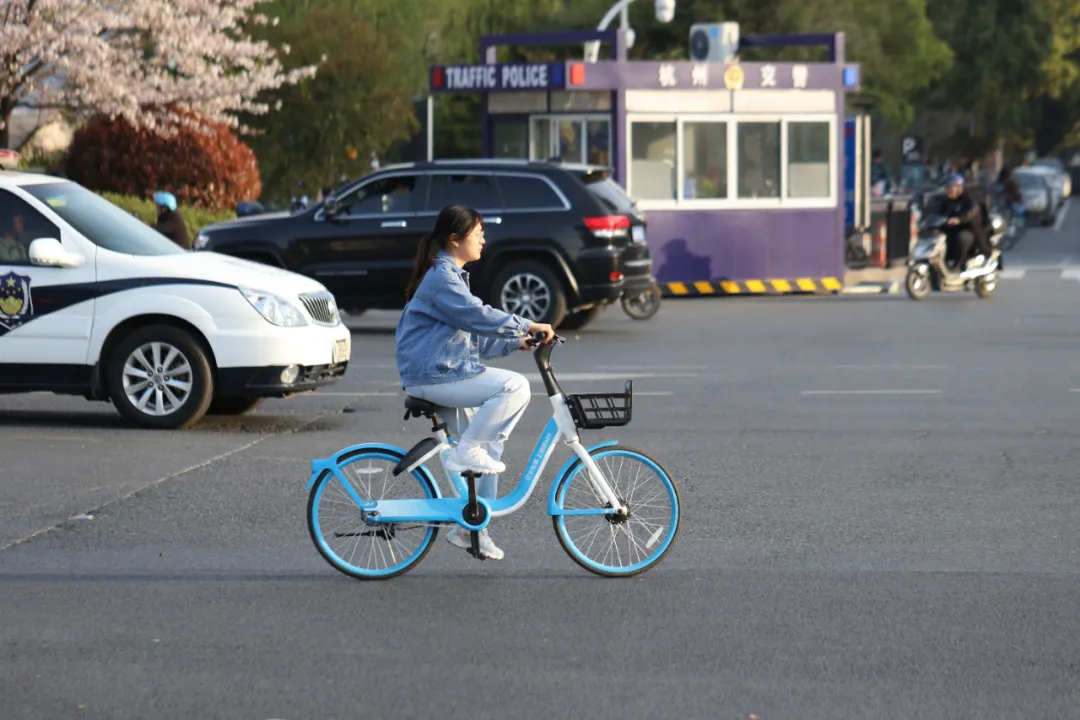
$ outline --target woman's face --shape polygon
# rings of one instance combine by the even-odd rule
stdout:
[[[480,259],[482,250],[486,242],[483,229],[483,224],[478,222],[466,236],[452,241],[451,254],[462,263],[466,263],[473,262]]]

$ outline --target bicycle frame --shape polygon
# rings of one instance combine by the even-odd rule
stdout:
[[[583,445],[565,396],[549,364],[553,342],[535,350],[536,362],[547,391],[553,414],[541,433],[522,475],[513,491],[508,495],[493,501],[476,498],[488,510],[481,524],[472,526],[463,519],[463,510],[468,502],[467,484],[462,475],[444,470],[444,474],[456,492],[456,497],[444,497],[373,501],[364,501],[339,471],[337,458],[366,446],[362,445],[344,449],[330,459],[313,461],[309,489],[325,470],[332,472],[369,521],[378,523],[411,522],[421,521],[455,523],[472,530],[482,530],[492,518],[510,514],[521,508],[530,498],[560,439],[587,468],[587,477],[598,498],[606,502],[611,507],[590,509],[566,510],[558,507],[555,496],[560,481],[574,463],[573,457],[563,466],[552,485],[546,509],[550,515],[599,515],[614,514],[624,508],[590,453],[597,449],[618,444],[614,442],[607,442],[587,448]],[[404,470],[411,473],[418,469],[430,476],[423,464],[431,458],[452,448],[451,440],[443,428],[434,432],[438,445]],[[369,447],[405,453],[397,448],[374,444]]]

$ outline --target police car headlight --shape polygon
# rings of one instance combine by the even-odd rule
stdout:
[[[208,243],[210,239],[208,235],[200,232],[196,236],[193,242],[192,247],[193,250],[199,250],[205,248]]]
[[[307,325],[308,321],[301,310],[284,298],[265,291],[255,290],[248,288],[240,288],[240,291],[256,310],[271,324],[284,327],[294,327]]]

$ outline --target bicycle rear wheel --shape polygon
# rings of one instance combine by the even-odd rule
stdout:
[[[626,577],[636,575],[658,564],[670,550],[678,534],[681,516],[679,496],[675,483],[659,463],[642,452],[626,447],[608,447],[590,453],[619,499],[628,506],[630,514],[624,519],[609,515],[552,516],[553,524],[559,543],[575,562],[587,570],[606,577]],[[587,477],[588,471],[579,458],[556,488],[556,505],[564,510],[594,509],[608,505],[593,489]]]
[[[438,535],[438,524],[421,521],[413,523],[375,523],[364,518],[361,509],[345,490],[341,481],[333,473],[327,472],[311,487],[307,515],[310,536],[319,552],[334,568],[351,577],[364,580],[379,580],[392,578],[414,567],[425,557]],[[412,473],[393,477],[392,470],[403,457],[403,453],[383,449],[365,448],[343,457],[337,468],[361,500],[436,498],[437,492],[430,479],[418,468]]]

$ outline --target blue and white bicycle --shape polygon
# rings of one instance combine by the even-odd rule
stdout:
[[[633,383],[627,380],[624,393],[564,395],[549,364],[553,347],[564,340],[557,338],[533,351],[553,412],[513,492],[492,502],[476,496],[475,482],[480,473],[443,473],[456,494],[446,497],[426,463],[454,446],[432,403],[411,397],[405,399],[405,419],[424,416],[432,421],[432,433],[408,451],[387,444],[367,443],[344,448],[329,458],[314,460],[309,484],[308,527],[319,553],[336,569],[356,579],[387,579],[404,573],[421,562],[437,539],[439,525],[457,525],[472,532],[471,554],[482,560],[477,535],[492,519],[515,512],[527,502],[560,439],[573,454],[556,476],[546,504],[559,542],[574,561],[587,570],[608,577],[632,576],[651,568],[665,557],[677,537],[681,515],[677,486],[659,463],[645,454],[610,440],[587,448],[581,443],[578,430],[627,425],[631,420]]]

